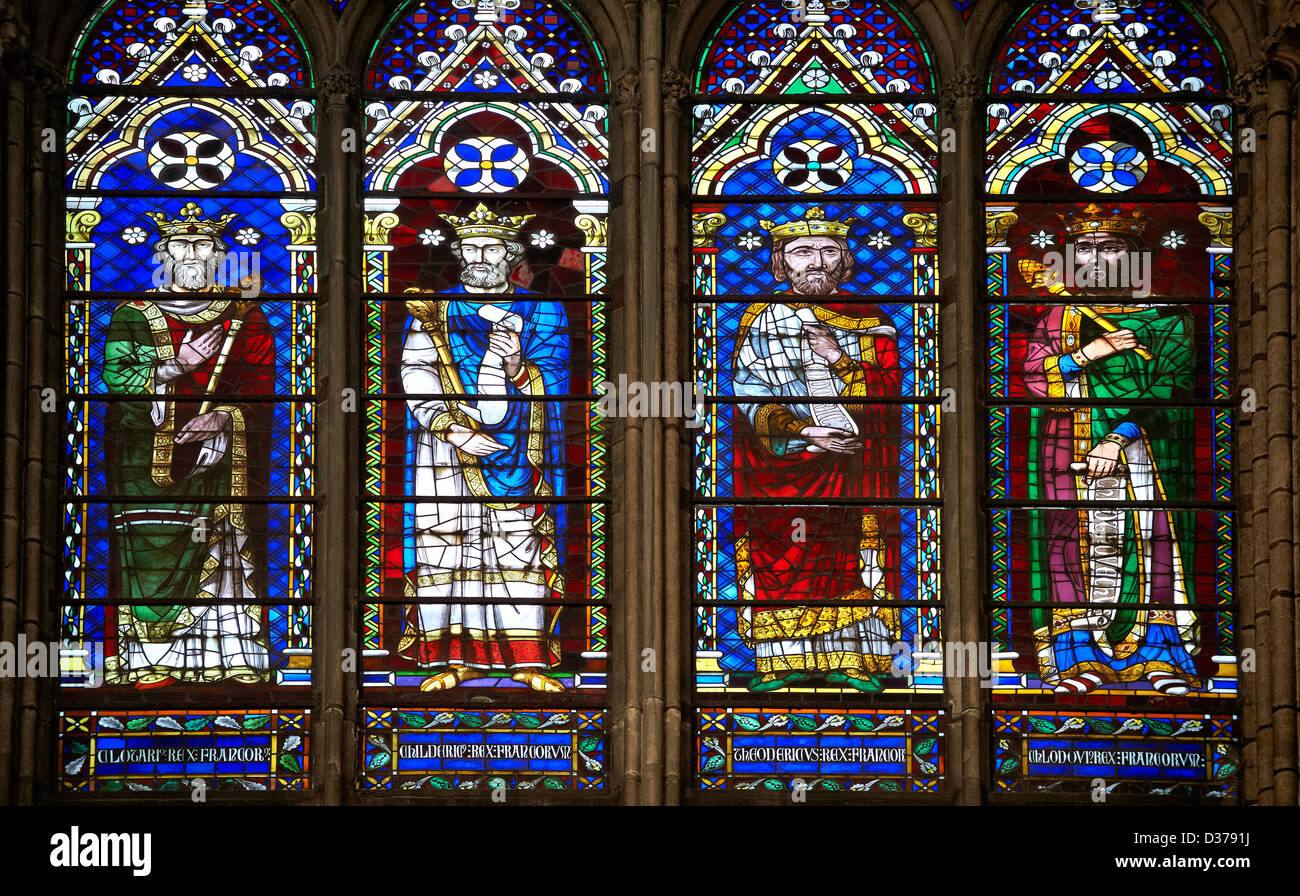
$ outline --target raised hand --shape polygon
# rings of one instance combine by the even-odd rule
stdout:
[[[806,426],[800,432],[800,437],[824,450],[836,453],[852,453],[863,448],[863,440],[851,432],[830,427],[814,426]]]
[[[811,350],[830,364],[837,363],[844,354],[829,326],[804,324],[804,332],[808,339]]]
[[[214,410],[195,417],[185,424],[173,440],[177,444],[185,444],[198,441],[204,441],[220,434],[229,426],[231,419],[229,412],[222,410]]]
[[[490,349],[500,355],[503,360],[503,366],[508,376],[513,377],[517,376],[522,362],[521,354],[522,350],[519,335],[513,331],[503,327],[494,327],[489,334]]]
[[[224,337],[224,331],[221,325],[217,325],[195,338],[193,330],[187,331],[176,353],[176,360],[184,372],[188,373],[202,365],[219,351]]]
[[[505,450],[507,446],[497,441],[485,433],[477,432],[459,424],[451,424],[448,428],[445,440],[463,452],[475,456],[483,456]]]

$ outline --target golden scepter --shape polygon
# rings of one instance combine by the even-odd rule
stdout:
[[[1021,274],[1032,288],[1044,288],[1052,295],[1069,295],[1059,276],[1046,265],[1031,259],[1023,259],[1018,262],[1018,267]],[[1107,332],[1115,332],[1122,328],[1115,325],[1090,307],[1082,305],[1074,305],[1078,310]],[[1154,356],[1148,349],[1136,347],[1132,350],[1146,361],[1154,360]]]
[[[227,331],[210,379],[205,390],[205,398],[198,411],[199,417],[211,410],[212,400],[210,396],[214,393],[246,315],[257,303],[253,301],[236,301],[234,314],[231,319],[230,327]],[[246,292],[251,289],[255,292],[260,291],[260,278],[246,277],[240,280],[241,290]]]

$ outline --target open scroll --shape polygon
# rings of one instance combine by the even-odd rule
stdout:
[[[822,357],[813,352],[805,340],[802,347],[805,382],[809,397],[817,399],[837,398],[840,394],[839,380]],[[810,407],[813,420],[819,426],[832,428],[858,434],[858,427],[842,404],[811,402]],[[796,314],[806,330],[808,326],[824,327],[810,307],[797,309]],[[808,451],[819,452],[824,449],[810,444]]]
[[[480,396],[504,396],[507,392],[503,357],[489,347],[484,353],[478,369],[477,392]],[[492,324],[494,329],[508,330],[518,335],[523,331],[523,320],[521,316],[497,305],[485,304],[477,309],[477,314]],[[484,425],[496,425],[504,419],[509,407],[505,401],[480,400],[474,407],[480,420]]]

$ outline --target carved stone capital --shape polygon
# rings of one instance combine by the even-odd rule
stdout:
[[[940,95],[940,104],[944,114],[951,114],[957,110],[969,108],[980,91],[982,79],[973,67],[964,65],[942,83]]]
[[[329,69],[321,79],[321,88],[326,96],[335,96],[350,100],[359,94],[360,86],[358,79],[351,71],[340,65],[335,65]]]
[[[614,82],[613,92],[616,101],[622,106],[635,106],[639,104],[639,75],[634,71],[627,71]]]
[[[1261,50],[1263,57],[1284,70],[1284,76],[1289,80],[1296,80],[1300,75],[1300,5],[1293,3],[1288,15],[1278,22],[1261,44]]]
[[[1239,69],[1234,80],[1234,86],[1230,92],[1231,100],[1252,110],[1260,107],[1266,102],[1269,71],[1269,64],[1263,57],[1256,57]]]
[[[13,51],[20,51],[27,49],[29,34],[28,29],[22,17],[19,3],[15,0],[0,0],[0,57],[7,57]]]
[[[680,102],[686,99],[690,93],[690,81],[683,73],[674,67],[669,67],[663,73],[663,90],[665,98],[674,102]]]
[[[44,57],[34,55],[30,58],[29,65],[30,77],[34,89],[46,95],[62,92],[66,83],[66,74],[62,68]]]

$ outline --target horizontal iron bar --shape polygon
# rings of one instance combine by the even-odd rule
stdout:
[[[904,204],[923,203],[933,205],[937,208],[941,197],[939,193],[921,194],[897,194],[819,193],[816,200],[820,204],[836,205],[855,204],[881,206],[892,204]],[[718,195],[690,194],[689,200],[693,212],[700,206],[751,205],[778,203],[794,204],[807,202],[807,197],[800,194],[783,193],[775,194],[746,193],[741,195]]]
[[[1113,509],[1127,510],[1136,509],[1205,510],[1217,512],[1233,511],[1236,502],[1156,501],[1144,501],[1128,500],[1117,502],[1075,500],[1068,501],[1060,500],[1017,501],[1006,499],[985,499],[988,506],[1000,509],[1092,509],[1096,510]]]
[[[357,500],[357,506],[363,508],[368,504],[391,504],[398,503],[421,504],[433,503],[452,504],[537,504],[550,505],[554,504],[577,505],[608,505],[612,499],[608,497],[600,496],[578,497],[558,496],[543,497],[533,496],[454,497],[450,496],[387,496],[371,494],[359,496]]]
[[[147,393],[132,394],[86,393],[63,393],[62,397],[64,401],[113,403],[120,402],[137,402],[144,404],[159,401],[170,403],[194,403],[228,401],[245,404],[285,403],[314,404],[317,400],[315,393],[262,395],[252,396],[219,392],[190,396],[179,396],[155,397]]]
[[[165,499],[159,496],[127,496],[105,495],[79,496],[62,493],[57,502],[85,505],[110,505],[114,504],[131,505],[186,505],[202,503],[248,505],[263,505],[276,504],[293,505],[297,504],[310,505],[317,503],[318,499],[313,496],[298,497],[292,496],[252,497],[235,497],[219,495],[193,499]]]
[[[765,498],[750,498],[730,497],[710,498],[693,495],[691,501],[694,506],[765,506],[780,509],[793,509],[827,507],[856,507],[867,510],[883,507],[909,507],[943,509],[943,499],[862,498],[822,498],[806,497],[798,502],[788,501],[781,501]]]
[[[609,105],[612,95],[606,92],[548,92],[544,91],[494,92],[423,90],[387,88],[366,88],[360,92],[361,99],[371,101],[395,100],[402,101],[417,101],[437,105],[444,103],[491,103],[495,104],[530,103],[546,103],[560,105]]]

